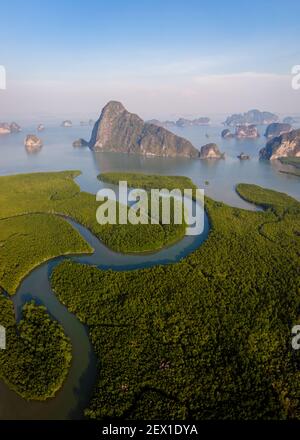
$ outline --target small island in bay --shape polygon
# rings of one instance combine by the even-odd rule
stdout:
[[[181,118],[176,121],[176,126],[180,127],[197,126],[205,126],[210,124],[210,118],[206,117],[198,117],[200,118],[192,119],[192,120],[184,118]]]
[[[73,126],[71,125],[73,125],[71,120],[64,120],[61,125],[62,127],[69,128]]]
[[[200,154],[200,159],[224,159],[225,157],[225,153],[221,153],[218,146],[214,143],[210,143],[201,147]]]
[[[27,135],[25,140],[24,143],[26,150],[31,153],[39,151],[42,148],[43,144],[42,140],[40,138],[33,134],[28,134],[30,135]]]
[[[153,119],[146,122],[162,127],[167,128],[173,128],[178,127],[182,128],[185,127],[202,126],[206,126],[210,124],[210,118],[206,117],[201,117],[194,119],[189,119],[181,117],[176,121],[172,121],[168,120],[164,121],[160,121],[156,119]]]
[[[73,147],[88,147],[89,145],[89,143],[85,140],[82,138],[80,138],[76,140],[72,143]]]
[[[251,124],[252,125],[247,125],[243,124],[245,125],[237,125],[235,128],[235,132],[233,133],[228,129],[224,129],[221,133],[221,137],[225,139],[230,139],[234,138],[241,139],[255,139],[259,137],[260,136],[258,131],[255,125]]]
[[[288,116],[284,118],[282,122],[288,124],[292,125],[293,124],[299,122],[299,118],[291,117],[292,116]]]
[[[0,134],[3,134],[18,133],[22,131],[20,125],[15,122],[10,123],[2,122],[4,123],[0,123]]]
[[[273,123],[269,125],[268,126],[265,132],[265,137],[270,138],[276,137],[281,135],[281,134],[289,132],[292,129],[291,124],[287,123]]]
[[[7,123],[0,123],[0,134],[10,134],[11,132],[10,125]]]
[[[12,133],[18,133],[22,131],[22,129],[20,125],[15,122],[12,122],[10,125],[11,134]]]
[[[37,131],[40,132],[45,130],[45,128],[44,124],[42,124],[40,123],[37,127]]]
[[[234,138],[234,134],[228,129],[224,129],[223,131],[222,129],[221,136],[222,138],[226,139],[230,139]]]
[[[235,137],[239,139],[243,138],[254,139],[259,137],[260,136],[257,129],[255,125],[251,124],[252,125],[239,125],[236,127],[235,136]]]

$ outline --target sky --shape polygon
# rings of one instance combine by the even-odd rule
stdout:
[[[179,116],[201,116],[242,112],[254,108],[285,114],[300,113],[300,91],[291,88],[291,70],[294,65],[300,65],[300,2],[295,0],[233,1],[171,0],[59,0],[11,0],[0,3],[0,63],[6,70],[6,90],[0,90],[0,121],[8,117],[28,119],[59,117],[96,117],[106,102],[112,99],[121,101],[129,110],[146,118],[174,119]]]

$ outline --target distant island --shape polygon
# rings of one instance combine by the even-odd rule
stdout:
[[[63,127],[68,128],[72,127],[72,121],[70,120],[64,120],[61,125]]]
[[[162,127],[166,128],[179,127],[184,128],[182,127],[199,126],[206,126],[210,124],[210,118],[206,117],[198,117],[200,118],[192,119],[180,118],[176,121],[172,121],[168,120],[162,122],[156,119],[149,120],[148,123],[149,123]]]
[[[299,122],[299,120],[300,119],[296,118],[290,116],[288,116],[284,118],[282,122],[285,123],[289,124],[293,124]]]
[[[257,138],[260,136],[258,131],[255,125],[251,124],[252,125],[237,125],[235,129],[235,132],[233,133],[228,129],[224,129],[221,133],[222,138],[227,139],[233,138],[242,139],[246,138],[253,139]]]
[[[245,113],[234,114],[230,116],[225,120],[224,125],[230,126],[245,125],[253,124],[258,125],[267,125],[273,122],[278,122],[278,116],[273,113],[265,111],[262,112],[256,109],[252,109]]]
[[[4,134],[17,133],[22,131],[20,125],[15,122],[10,123],[2,122],[4,123],[0,123],[0,134]]]
[[[25,140],[24,143],[26,150],[31,153],[39,151],[42,148],[43,144],[42,140],[38,137],[32,134],[28,134],[30,135],[27,135]]]
[[[273,123],[269,125],[268,126],[265,132],[265,136],[268,138],[276,137],[281,135],[281,134],[289,132],[292,129],[291,124],[287,123]]]
[[[80,126],[93,126],[95,122],[93,121],[95,120],[90,119],[88,120],[84,120],[80,121]]]
[[[261,159],[265,159],[270,160],[278,159],[284,157],[300,157],[300,129],[295,129],[297,130],[292,130],[277,137],[275,137],[269,140],[264,148],[261,149],[259,153]]]
[[[82,138],[78,138],[80,139],[75,140],[72,145],[74,146],[72,147],[84,147],[89,146],[89,143]]]
[[[138,115],[128,112],[120,102],[114,101],[110,101],[103,109],[99,118],[95,123],[89,143],[89,147],[95,151],[104,151],[128,153],[134,153],[147,156],[153,156],[174,157],[178,156],[190,158],[195,158],[199,157],[199,151],[187,140],[172,133],[163,127],[148,122],[144,122]],[[79,139],[75,146],[79,145]]]

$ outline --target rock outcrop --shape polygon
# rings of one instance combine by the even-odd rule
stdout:
[[[72,121],[70,120],[66,120],[62,122],[61,126],[67,128],[73,127],[72,126]]]
[[[228,129],[224,129],[221,133],[222,138],[227,139],[233,138],[242,139],[246,138],[250,139],[254,139],[260,136],[257,129],[255,125],[251,124],[253,125],[240,125],[236,126],[235,133],[233,133]]]
[[[239,125],[236,127],[235,136],[237,139],[246,138],[251,139],[259,137],[259,134],[257,129],[256,126],[252,124],[253,125]]]
[[[278,137],[275,137],[268,141],[265,147],[260,150],[259,154],[261,159],[274,160],[283,157],[300,157],[300,129],[296,129],[298,130],[293,130]]]
[[[199,118],[190,120],[190,119],[183,118],[179,118],[176,122],[168,120],[164,121],[160,121],[156,119],[153,119],[146,122],[151,123],[158,126],[166,128],[171,128],[178,127],[180,128],[194,126],[205,126],[210,124],[210,119],[206,117],[201,117]]]
[[[5,122],[4,123],[0,123],[0,134],[7,134],[14,133],[18,133],[22,131],[21,127],[15,122],[13,122],[9,124]]]
[[[213,143],[209,143],[201,147],[200,154],[200,159],[223,159],[225,156],[225,154],[220,152],[220,151],[217,145]]]
[[[185,118],[181,118],[176,121],[176,126],[180,127],[197,126],[209,125],[210,123],[210,119],[206,117],[201,117],[196,119],[190,120]]]
[[[290,132],[292,128],[290,124],[288,123],[273,123],[269,125],[268,126],[265,132],[265,136],[268,138],[278,137],[279,136],[284,133]]]
[[[147,156],[157,156],[174,157],[179,156],[193,158],[199,157],[199,152],[189,141],[174,134],[162,127],[149,123],[145,123],[138,115],[128,112],[120,102],[114,101],[110,101],[103,109],[99,119],[94,126],[89,144],[90,148],[96,151],[105,151],[131,153],[141,154]]]
[[[293,117],[288,116],[284,118],[282,122],[288,124],[292,125],[293,124],[298,122],[298,120],[297,119]]]
[[[224,129],[221,133],[221,137],[225,139],[230,139],[234,137],[234,134],[228,129]]]
[[[22,131],[21,127],[20,126],[20,125],[15,122],[12,122],[10,125],[10,129],[11,133],[17,133]]]
[[[80,139],[75,140],[72,145],[74,146],[72,147],[85,147],[89,146],[89,143],[83,139],[82,138],[78,138]]]
[[[28,152],[34,152],[38,151],[42,148],[43,144],[42,140],[36,136],[32,134],[28,134],[30,135],[27,135],[24,143],[25,147]]]
[[[273,122],[278,122],[278,116],[270,112],[262,112],[256,109],[254,109],[242,114],[234,114],[228,117],[224,123],[225,125],[232,126],[248,124],[263,125],[267,125]]]
[[[0,123],[0,134],[10,134],[11,132],[10,125],[7,123]]]

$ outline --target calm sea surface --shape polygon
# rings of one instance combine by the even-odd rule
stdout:
[[[44,132],[37,134],[44,140],[44,146],[40,152],[35,154],[28,154],[23,145],[25,134],[35,133],[35,127],[24,127],[22,133],[0,136],[0,175],[8,174],[71,169],[80,169],[83,174],[78,180],[82,189],[96,193],[100,186],[96,179],[98,173],[108,171],[137,171],[142,172],[175,175],[184,175],[190,177],[199,187],[204,188],[207,195],[230,204],[251,209],[251,205],[244,202],[235,194],[235,185],[240,182],[254,183],[269,188],[287,193],[299,199],[300,195],[300,178],[278,172],[285,167],[276,162],[258,161],[258,150],[265,145],[265,137],[262,136],[256,140],[225,140],[221,138],[220,133],[224,127],[220,126],[177,128],[173,131],[179,135],[187,138],[198,148],[209,142],[214,142],[218,144],[221,151],[226,153],[226,159],[205,161],[199,160],[158,158],[112,153],[94,153],[87,148],[72,148],[72,141],[80,137],[89,139],[92,127],[83,127],[75,125],[71,128],[62,128],[57,122],[57,126],[53,125],[46,128]],[[242,152],[251,156],[251,160],[241,161],[236,156]],[[259,131],[263,134],[265,127],[259,127]],[[210,182],[206,186],[205,181]]]

